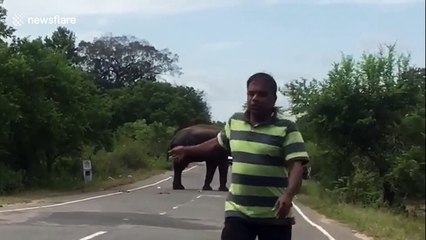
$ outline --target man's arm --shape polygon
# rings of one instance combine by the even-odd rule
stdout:
[[[287,189],[285,193],[290,199],[293,199],[295,195],[299,193],[302,184],[303,178],[303,171],[304,171],[302,162],[306,160],[307,159],[294,159],[288,163],[289,174],[288,185]]]
[[[185,155],[197,156],[198,155],[206,154],[216,149],[221,147],[221,145],[220,145],[217,137],[215,137],[202,143],[197,145],[188,146],[184,146],[183,148],[185,153]]]
[[[302,136],[300,132],[299,132],[295,123],[293,123],[288,127],[287,134],[283,146],[285,154],[285,160],[287,163],[289,174],[288,184],[286,192],[286,196],[291,199],[299,192],[302,184],[303,178],[303,166],[309,162],[309,157],[305,147],[304,141]]]
[[[219,133],[217,136],[217,140],[219,145],[225,149],[228,150],[230,150],[230,121],[232,120],[228,120],[228,121],[224,127]]]
[[[223,130],[218,133],[217,137],[215,137],[202,143],[197,145],[187,146],[178,146],[168,152],[173,156],[173,155],[177,155],[177,160],[178,160],[185,155],[195,156],[199,155],[206,154],[218,148],[224,148],[228,150],[229,150],[229,136],[230,134],[229,121],[228,121]]]

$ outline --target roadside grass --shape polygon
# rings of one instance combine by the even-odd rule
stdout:
[[[50,182],[50,187],[42,189],[26,189],[20,192],[6,195],[0,195],[0,207],[4,205],[22,203],[28,203],[36,200],[61,196],[67,196],[77,194],[107,190],[113,189],[117,187],[134,183],[162,173],[172,169],[170,162],[167,162],[163,156],[157,157],[149,156],[144,149],[139,146],[137,142],[128,141],[122,144],[118,144],[112,152],[102,150],[91,156],[92,162],[93,180],[85,185],[82,176],[82,172],[78,171],[74,173],[67,172],[66,168],[60,168],[55,177]],[[60,160],[62,164],[69,162],[74,163],[74,159],[69,158]],[[82,168],[79,165],[78,169]]]
[[[100,191],[109,190],[122,186],[135,183],[136,182],[141,181],[153,176],[164,173],[168,169],[161,169],[142,169],[135,171],[130,172],[126,175],[121,177],[104,179],[96,178],[91,182],[86,184],[82,183],[73,189],[69,190],[48,190],[44,189],[24,191],[19,193],[4,196],[0,196],[0,207],[6,205],[22,203],[29,203],[36,200],[47,198],[57,197],[62,196],[67,196],[77,194]]]
[[[302,188],[302,193],[298,197],[298,201],[307,206],[330,218],[350,226],[354,229],[364,234],[377,240],[425,240],[425,220],[424,216],[416,217],[393,213],[390,210],[382,209],[367,208],[349,204],[339,203],[329,195],[317,183],[310,181],[306,181]]]
[[[28,203],[39,199],[70,195],[114,189],[114,188],[134,183],[165,172],[172,169],[172,162],[167,159],[166,153],[169,139],[171,139],[174,129],[170,128],[160,128],[163,126],[155,124],[149,126],[143,121],[138,121],[126,124],[121,128],[117,132],[111,149],[97,149],[93,146],[85,146],[79,157],[74,157],[68,156],[57,159],[53,165],[50,177],[46,178],[40,172],[40,175],[31,179],[26,179],[28,185],[23,184],[23,177],[6,171],[5,173],[0,172],[0,182],[3,176],[10,181],[5,184],[0,184],[0,207],[7,204]],[[90,159],[92,163],[92,167],[93,177],[92,181],[86,184],[83,182],[82,169],[82,159]]]

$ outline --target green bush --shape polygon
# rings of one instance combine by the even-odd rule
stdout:
[[[14,171],[11,170],[2,164],[0,164],[0,195],[12,193],[20,191],[23,189],[23,173]]]
[[[425,140],[424,101],[426,70],[410,65],[410,57],[396,52],[393,45],[386,48],[380,48],[377,53],[364,53],[358,61],[351,56],[343,56],[340,62],[335,63],[325,79],[308,81],[304,79],[293,81],[285,85],[281,92],[290,98],[290,109],[293,114],[301,116],[298,120],[298,125],[306,140],[308,150],[312,158],[312,177],[325,189],[339,201],[360,204],[364,206],[388,206],[398,210],[408,201],[425,200],[425,157]]]
[[[117,130],[115,143],[112,151],[108,151],[102,150],[91,156],[94,175],[100,178],[114,177],[142,169],[170,169],[170,163],[167,162],[166,156],[168,145],[174,132],[173,128],[164,126],[160,123],[146,124],[145,120],[139,120],[135,122],[126,124]]]
[[[138,146],[138,143],[133,141],[121,141],[119,144],[115,145],[114,150],[111,152],[102,151],[98,153],[92,157],[92,165],[95,176],[102,177],[116,176],[124,174],[132,170],[136,170],[140,168],[144,168],[148,167],[146,160],[146,154],[143,150],[141,146]]]

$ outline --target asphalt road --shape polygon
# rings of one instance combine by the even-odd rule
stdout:
[[[47,199],[29,204],[16,205],[0,208],[0,240],[86,240],[90,239],[101,240],[113,240],[117,239],[136,240],[167,240],[172,238],[178,240],[219,240],[223,222],[225,193],[216,191],[199,191],[203,182],[205,166],[199,165],[191,168],[183,175],[183,183],[187,189],[179,191],[171,191],[171,172],[135,184],[110,191]],[[338,223],[325,219],[310,209],[299,204],[296,199],[296,224],[294,228],[293,239],[298,240],[359,240],[350,229]],[[217,190],[218,182],[217,171],[212,187]]]

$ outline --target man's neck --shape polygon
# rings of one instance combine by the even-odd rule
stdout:
[[[249,113],[249,119],[251,124],[253,125],[257,125],[265,122],[269,120],[272,116],[274,112],[274,110],[271,110],[271,111],[263,113],[264,114],[259,114]]]
[[[267,115],[269,114],[256,114],[250,113],[250,122],[254,125],[259,124],[266,121],[270,116]]]

